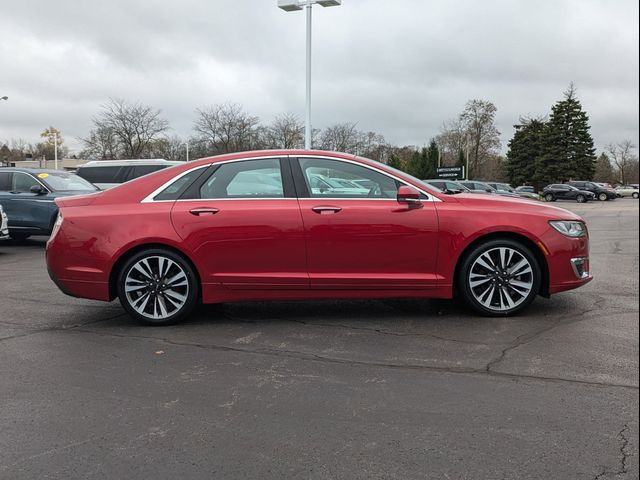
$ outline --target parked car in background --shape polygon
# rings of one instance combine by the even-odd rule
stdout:
[[[0,240],[4,240],[8,238],[9,238],[8,222],[8,218],[1,204],[0,205]]]
[[[460,183],[464,186],[468,188],[473,192],[480,193],[491,193],[514,198],[520,198],[519,194],[514,192],[514,193],[507,191],[500,191],[495,188],[487,183],[474,180],[472,181],[461,181]]]
[[[78,167],[75,173],[79,176],[92,183],[102,190],[110,188],[136,178],[173,166],[182,164],[185,162],[173,161],[169,161],[162,159],[143,159],[139,160],[112,160],[90,161]]]
[[[626,186],[620,186],[615,189],[616,193],[621,197],[631,197],[635,199],[639,199],[639,193],[640,191],[637,185],[628,185]]]
[[[588,191],[594,194],[595,198],[601,201],[605,201],[617,198],[617,195],[613,189],[610,190],[594,182],[588,181],[570,181],[565,183],[570,185],[580,190],[584,191]]]
[[[541,200],[541,196],[536,193],[524,191],[518,191],[510,185],[505,183],[493,182],[488,182],[488,185],[495,189],[500,193],[509,193],[517,195],[523,198],[527,198],[537,200]]]
[[[516,192],[520,192],[537,193],[534,188],[533,186],[527,185],[522,185],[515,188]]]
[[[160,172],[96,194],[56,199],[60,211],[45,253],[50,276],[65,294],[109,302],[117,296],[128,313],[140,322],[162,326],[185,318],[199,302],[209,303],[255,300],[421,297],[451,298],[458,293],[478,314],[502,317],[520,312],[540,294],[546,296],[579,287],[590,281],[588,232],[584,220],[570,211],[494,195],[447,195],[432,189],[416,178],[378,162],[351,155],[320,151],[276,150],[238,153],[203,159]],[[372,187],[339,192],[311,187],[318,172],[323,172],[325,180],[358,178],[371,180]],[[277,192],[263,183],[247,181],[265,175],[277,177],[281,186]],[[243,185],[234,185],[240,175]]]
[[[473,193],[469,189],[460,183],[456,181],[443,179],[426,179],[422,181],[430,186],[437,188],[441,192],[450,194],[465,193]]]
[[[47,235],[51,233],[57,214],[57,207],[53,200],[57,198],[81,194],[93,193],[99,190],[95,186],[75,174],[57,170],[12,168],[0,168],[0,203],[7,215],[10,238],[17,240],[23,240],[32,235]]]
[[[589,191],[580,190],[568,184],[552,184],[544,187],[543,193],[545,200],[549,202],[554,202],[558,200],[571,200],[582,203],[595,199],[595,194]]]

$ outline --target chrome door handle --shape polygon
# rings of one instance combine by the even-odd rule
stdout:
[[[197,216],[206,215],[211,215],[215,214],[219,212],[219,209],[215,208],[195,208],[188,211],[193,215]]]
[[[322,214],[332,213],[336,213],[341,212],[342,208],[334,206],[315,206],[317,207],[312,207],[312,209],[315,213]]]

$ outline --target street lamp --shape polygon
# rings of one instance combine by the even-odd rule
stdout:
[[[311,126],[311,56],[312,22],[312,4],[318,4],[324,7],[339,6],[343,0],[278,0],[278,7],[287,12],[298,11],[306,7],[306,91],[305,136],[305,149],[311,149],[311,139],[312,135]]]

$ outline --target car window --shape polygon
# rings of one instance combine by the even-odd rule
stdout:
[[[8,191],[10,190],[11,182],[10,180],[11,174],[10,172],[0,172],[0,191]]]
[[[284,190],[279,159],[259,159],[225,163],[215,170],[200,188],[200,198],[207,199],[240,198],[284,198]]]
[[[77,171],[77,175],[92,183],[119,183],[119,173],[122,167],[120,166],[98,166],[96,167],[79,167]]]
[[[347,162],[316,158],[300,158],[300,166],[311,197],[326,198],[396,198],[399,184],[396,180],[386,175],[365,167]],[[340,180],[349,180],[356,185],[345,186]]]
[[[154,200],[176,200],[189,185],[199,177],[208,166],[206,166],[190,172],[177,179],[160,193],[154,197]]]
[[[132,170],[127,177],[129,179],[134,179],[163,169],[167,167],[167,165],[140,165],[132,167]]]
[[[12,178],[11,187],[11,191],[16,192],[30,192],[31,187],[35,185],[39,185],[38,181],[30,175],[24,173],[18,172],[14,172]]]

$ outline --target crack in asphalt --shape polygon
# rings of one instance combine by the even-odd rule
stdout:
[[[625,434],[629,428],[628,424],[625,424],[622,430],[618,433],[617,438],[620,443],[619,456],[619,468],[615,471],[608,470],[605,468],[599,473],[594,477],[594,480],[599,480],[606,476],[613,475],[617,476],[622,475],[629,473],[627,468],[627,464],[628,458],[630,454],[627,450],[629,444],[629,440]]]
[[[207,344],[192,342],[182,342],[160,337],[113,333],[81,328],[74,328],[72,332],[131,339],[137,339],[147,341],[158,342],[181,347],[191,347],[203,349],[279,357],[292,358],[327,363],[357,366],[366,366],[396,369],[421,370],[454,374],[465,374],[480,375],[518,379],[526,379],[583,385],[597,387],[608,387],[638,390],[638,386],[632,385],[570,379],[559,377],[541,376],[490,371],[482,369],[467,367],[446,367],[429,365],[368,361],[340,358],[293,350],[266,348],[251,349],[235,347],[227,345]]]

